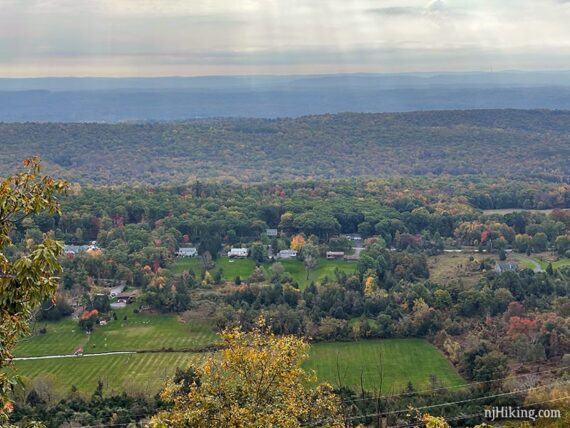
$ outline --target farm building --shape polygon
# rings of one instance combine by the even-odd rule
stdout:
[[[176,256],[183,257],[194,257],[198,256],[198,253],[196,248],[192,247],[187,247],[185,248],[179,248],[177,252],[176,251]]]
[[[326,259],[331,260],[339,260],[344,259],[345,255],[345,253],[343,252],[327,251],[326,254]]]
[[[277,254],[277,258],[280,259],[293,259],[297,257],[297,251],[291,250],[282,250]]]
[[[498,272],[512,271],[515,272],[519,270],[519,267],[517,263],[513,262],[500,262],[496,264],[495,269]]]
[[[231,248],[231,250],[227,253],[228,257],[233,258],[246,258],[248,255],[248,249],[246,248]]]

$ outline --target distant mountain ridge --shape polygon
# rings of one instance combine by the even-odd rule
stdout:
[[[0,124],[0,170],[4,175],[15,171],[19,160],[39,154],[45,162],[46,171],[79,183],[103,185],[126,183],[160,184],[169,183],[184,183],[198,179],[237,183],[252,183],[280,181],[404,175],[474,175],[570,182],[570,111],[522,110],[467,110],[463,111],[433,111],[405,113],[315,115],[288,119],[210,119],[165,123],[122,123],[118,124],[76,123],[48,123]]]
[[[514,108],[521,109],[570,109],[570,72],[500,72],[492,73],[355,74],[282,76],[226,76],[139,78],[68,78],[0,79],[0,122],[88,122],[163,121],[218,117],[250,117],[263,118],[296,117],[315,114],[349,112],[399,112],[433,110]]]

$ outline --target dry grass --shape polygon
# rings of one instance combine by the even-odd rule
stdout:
[[[448,253],[440,255],[428,257],[428,265],[430,272],[430,279],[436,282],[445,284],[455,280],[459,280],[468,285],[473,285],[486,273],[478,270],[477,271],[480,261],[487,258],[492,258],[497,261],[497,255],[490,254],[455,253]],[[472,258],[477,261],[471,261]]]

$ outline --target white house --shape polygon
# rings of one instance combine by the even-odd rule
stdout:
[[[179,248],[177,252],[176,253],[177,256],[182,257],[194,257],[198,255],[197,249],[193,247],[188,247],[184,248]]]
[[[84,252],[91,250],[100,250],[100,248],[96,245],[96,241],[92,241],[91,244],[87,245],[64,245],[64,254],[68,255],[69,256],[73,256],[79,253]]]
[[[248,249],[246,248],[231,248],[231,250],[227,253],[228,257],[233,258],[246,258],[248,255]]]
[[[297,251],[291,250],[282,250],[278,252],[277,258],[282,259],[293,259],[297,257]]]
[[[278,235],[278,230],[276,229],[266,229],[266,235],[269,237],[277,237]]]
[[[362,236],[359,234],[343,234],[345,235],[340,235],[343,237],[353,241],[360,241],[362,240]]]

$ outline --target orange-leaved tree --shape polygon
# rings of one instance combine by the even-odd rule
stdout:
[[[5,426],[12,407],[8,397],[11,390],[18,382],[18,378],[10,371],[5,370],[11,363],[13,350],[18,339],[29,332],[29,322],[35,309],[44,301],[54,295],[59,279],[55,276],[62,270],[57,258],[62,254],[62,244],[45,235],[43,241],[37,245],[30,241],[26,243],[26,248],[22,255],[15,257],[7,257],[4,250],[13,243],[10,237],[13,230],[24,218],[46,211],[54,214],[59,212],[60,208],[57,196],[67,188],[66,182],[54,180],[50,177],[40,175],[40,162],[37,157],[23,161],[25,171],[0,181],[0,426]]]
[[[315,380],[314,373],[307,373],[300,367],[307,355],[309,345],[301,339],[293,336],[276,336],[266,326],[264,320],[260,318],[252,331],[246,332],[238,328],[227,329],[221,334],[226,346],[222,351],[206,360],[202,367],[196,371],[196,377],[191,381],[191,385],[169,382],[162,393],[162,398],[174,403],[173,408],[160,413],[153,418],[151,424],[155,427],[266,427],[270,426],[289,427],[315,426],[330,427],[344,427],[342,415],[339,410],[340,402],[330,386],[325,384],[309,387]]]
[[[292,250],[296,251],[300,251],[303,247],[305,244],[305,239],[303,235],[299,234],[296,235],[291,238],[291,244],[290,246]]]

